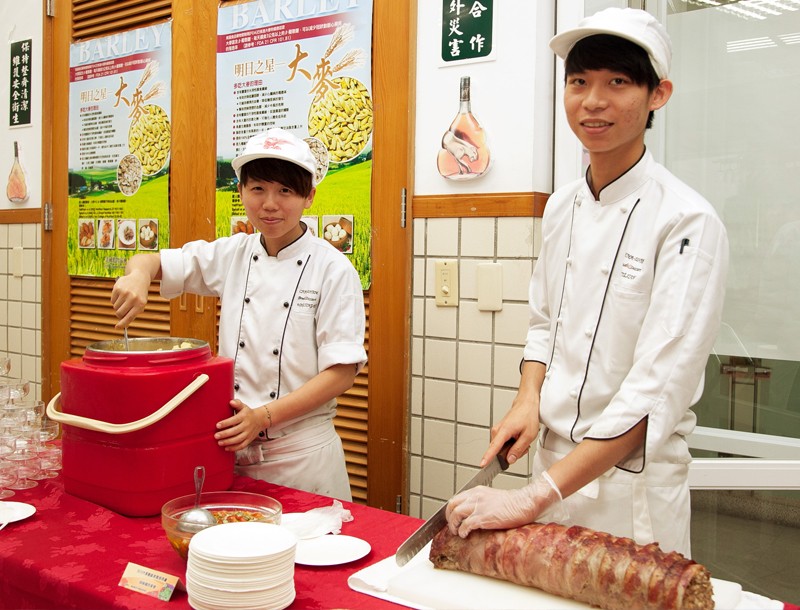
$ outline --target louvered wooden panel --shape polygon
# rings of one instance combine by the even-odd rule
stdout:
[[[73,23],[72,34],[74,40],[97,37],[120,31],[144,26],[167,19],[171,17],[171,0],[73,0]]]
[[[70,354],[74,357],[82,356],[86,346],[96,342],[122,338],[122,331],[114,328],[117,320],[110,302],[114,280],[101,278],[70,277]],[[170,312],[169,301],[159,295],[159,283],[153,283],[150,288],[147,308],[137,318],[129,328],[128,333],[129,338],[170,336],[170,325],[169,318]]]

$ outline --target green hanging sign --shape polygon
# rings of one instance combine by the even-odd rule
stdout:
[[[492,51],[493,0],[443,0],[442,21],[442,36],[441,57],[444,62],[453,62],[487,57]]]

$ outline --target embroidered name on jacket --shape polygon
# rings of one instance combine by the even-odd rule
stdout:
[[[644,262],[644,258],[636,256],[626,252],[624,255],[624,259],[622,265],[621,276],[626,279],[635,280],[639,275],[642,270],[642,267]]]
[[[306,311],[315,311],[318,305],[319,297],[319,290],[301,289],[298,294],[296,305],[299,309]]]

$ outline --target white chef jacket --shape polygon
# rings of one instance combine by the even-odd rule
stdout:
[[[210,242],[193,241],[178,249],[166,249],[161,252],[161,295],[171,299],[184,292],[219,297],[221,301],[219,332],[219,355],[234,359],[234,392],[236,397],[252,408],[260,407],[296,390],[321,371],[335,364],[352,364],[360,371],[367,359],[364,347],[365,319],[362,288],[356,270],[343,254],[306,230],[302,236],[273,256],[268,255],[258,235],[239,234]],[[304,464],[293,471],[303,473],[303,480],[279,481],[273,475],[269,480],[319,493],[349,499],[350,489],[330,490],[331,479],[347,481],[341,443],[336,435],[316,433],[322,428],[331,428],[337,401],[332,400],[300,418],[276,424],[250,445],[266,455],[273,439],[281,439],[281,455]],[[341,460],[320,459],[316,450],[332,443],[339,443],[335,453]],[[276,476],[280,469],[279,460],[264,459]],[[246,474],[270,476],[268,472],[250,469]]]
[[[540,420],[562,452],[585,438],[610,439],[620,436],[647,417],[646,444],[616,466],[620,472],[640,473],[649,480],[656,479],[656,465],[647,471],[649,463],[672,464],[666,488],[682,478],[686,487],[685,473],[691,458],[685,438],[695,427],[696,417],[689,407],[701,397],[706,362],[719,329],[728,263],[728,242],[725,228],[711,204],[662,167],[648,151],[629,171],[603,189],[596,201],[584,178],[557,190],[549,199],[543,219],[543,247],[530,284],[531,319],[523,359],[545,363],[546,373],[541,392]],[[684,507],[650,505],[653,518],[665,520],[674,528],[676,519],[685,519],[687,549],[689,512],[687,488]]]

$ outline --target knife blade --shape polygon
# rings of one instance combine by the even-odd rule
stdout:
[[[446,509],[449,501],[443,504],[432,516],[405,541],[398,547],[395,557],[398,566],[403,566],[419,552],[446,524]],[[510,439],[490,462],[477,473],[463,486],[458,490],[457,494],[480,485],[488,485],[497,474],[508,469],[507,452],[517,439]]]

